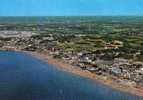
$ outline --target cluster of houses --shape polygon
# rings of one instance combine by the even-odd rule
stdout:
[[[26,31],[0,31],[0,37],[6,38],[11,37],[30,37],[34,35],[37,35],[37,33]]]
[[[60,56],[60,58],[67,62],[71,64],[79,67],[84,70],[87,70],[98,75],[107,79],[114,78],[114,80],[115,80],[121,83],[121,84],[134,85],[138,83],[139,83],[143,84],[143,62],[136,61],[122,58],[116,58],[110,61],[103,60],[98,57],[96,53],[92,53],[88,51],[85,50],[81,51],[77,51],[72,49],[70,50],[58,49],[58,50],[53,47],[52,47],[49,49],[48,45],[46,48],[42,43],[46,41],[50,42],[51,41],[56,41],[54,37],[52,35],[48,37],[43,37],[39,39],[37,39],[29,37],[18,37],[14,38],[9,41],[5,42],[5,44],[3,47],[4,49],[8,48],[9,49],[18,50],[16,49],[31,51],[38,51],[40,52],[42,50],[47,51],[51,56],[56,55]],[[123,43],[119,41],[114,41],[113,46],[117,47],[122,46],[123,46]],[[105,49],[107,49],[106,47]],[[111,77],[112,76],[114,77]]]
[[[96,54],[87,55],[89,54],[87,52],[87,54],[82,52],[78,52],[76,53],[72,51],[61,53],[57,51],[55,52],[50,52],[51,55],[56,54],[56,55],[63,54],[61,57],[61,58],[69,63],[79,67],[85,70],[87,70],[91,72],[101,76],[102,77],[110,79],[111,76],[113,76],[116,82],[117,81],[121,83],[121,84],[134,86],[136,83],[140,83],[143,84],[143,62],[135,61],[122,58],[116,58],[112,61],[108,61],[102,60],[96,57]]]

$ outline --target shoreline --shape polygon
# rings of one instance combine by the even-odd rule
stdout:
[[[55,67],[56,67],[66,72],[69,72],[79,76],[91,79],[106,86],[117,89],[118,90],[129,94],[138,96],[143,97],[143,90],[137,89],[138,88],[127,87],[120,84],[112,81],[110,80],[106,80],[102,78],[87,71],[81,70],[80,68],[76,67],[64,62],[61,60],[55,59],[48,55],[45,55],[40,53],[34,52],[24,51],[20,51],[20,52],[31,55],[32,56],[44,61],[47,62]]]

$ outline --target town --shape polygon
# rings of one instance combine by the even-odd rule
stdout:
[[[39,29],[31,28],[32,25],[25,25],[25,27],[30,26],[30,28],[27,28],[27,31],[16,30],[12,29],[8,30],[4,30],[1,26],[0,37],[0,46],[1,50],[11,50],[28,51],[37,52],[49,55],[56,59],[59,59],[67,63],[94,74],[106,80],[110,80],[119,83],[124,86],[137,88],[143,90],[143,34],[137,31],[141,30],[140,27],[134,28],[132,31],[128,29],[132,26],[124,26],[127,28],[119,30],[110,27],[116,26],[120,26],[119,25],[123,27],[123,25],[118,23],[112,22],[116,25],[101,24],[106,29],[99,29],[98,27],[96,32],[94,28],[94,23],[87,24],[88,28],[87,31],[84,25],[85,29],[81,26],[76,27],[76,33],[73,26],[73,31],[68,27],[73,25],[72,21],[66,28],[66,26],[62,28],[57,26],[55,29],[45,28],[44,24],[37,25],[33,24]],[[57,24],[53,25],[53,21],[51,28]],[[82,24],[87,23],[83,21]],[[109,31],[107,33],[106,27]],[[41,28],[41,31],[38,30]]]

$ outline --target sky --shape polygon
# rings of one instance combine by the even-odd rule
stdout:
[[[116,15],[124,16],[133,16],[131,15],[138,16],[142,16],[143,14],[143,0],[0,0],[0,16],[118,16]]]

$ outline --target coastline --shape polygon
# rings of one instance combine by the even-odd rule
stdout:
[[[120,91],[134,95],[138,96],[143,97],[143,90],[138,89],[130,87],[128,87],[124,86],[112,81],[103,79],[104,78],[97,77],[97,75],[95,75],[87,71],[82,70],[79,68],[66,63],[61,60],[55,59],[48,55],[45,55],[40,53],[34,52],[24,51],[20,51],[20,52],[31,55],[32,56],[44,61],[49,63],[50,64],[51,64],[55,67],[59,68],[64,71],[67,72],[69,72],[82,77],[89,78],[97,82],[110,87],[113,88],[114,88]]]

